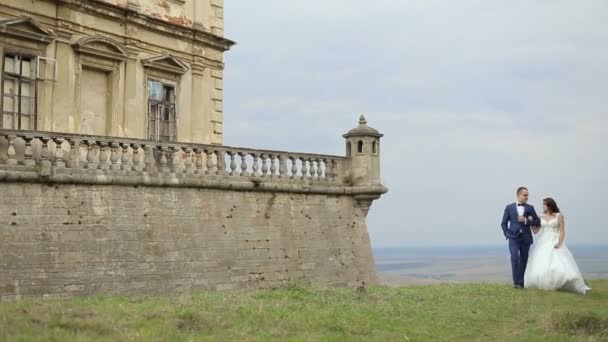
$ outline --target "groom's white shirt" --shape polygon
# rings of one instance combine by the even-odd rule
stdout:
[[[524,214],[525,208],[524,206],[520,206],[517,204],[521,204],[517,202],[515,203],[517,210],[519,216],[523,216]]]
[[[519,202],[515,202],[516,208],[517,208],[518,216],[523,216],[525,211],[525,206],[521,206],[517,205],[520,204]],[[523,223],[527,224],[527,218],[525,218],[525,222]]]

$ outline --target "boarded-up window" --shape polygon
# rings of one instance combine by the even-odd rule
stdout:
[[[81,76],[80,95],[80,99],[82,112],[81,113],[80,133],[84,134],[99,135],[107,135],[107,122],[109,105],[109,73],[105,71],[91,68],[83,68]]]
[[[36,70],[36,60],[34,56],[29,56],[16,54],[6,53],[3,57],[2,88],[2,119],[0,122],[0,127],[11,129],[34,130],[36,127],[36,82],[35,78]]]
[[[150,140],[165,142],[176,141],[176,122],[175,99],[175,86],[154,80],[148,80],[149,111],[148,134]]]

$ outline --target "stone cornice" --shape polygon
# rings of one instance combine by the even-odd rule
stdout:
[[[41,173],[37,167],[17,166],[8,167],[0,164],[0,182],[19,182],[30,183],[63,184],[108,185],[191,188],[203,188],[236,191],[296,193],[351,196],[377,199],[389,190],[383,186],[369,187],[354,187],[337,184],[328,184],[323,181],[308,181],[296,182],[289,180],[280,180],[258,177],[253,177],[246,179],[228,176],[210,176],[203,178],[193,175],[177,175],[173,173],[164,173],[153,175],[146,173],[136,173],[128,174],[118,171],[76,169],[53,169],[51,173],[47,175]]]
[[[54,0],[57,2],[71,7],[77,10],[93,12],[97,14],[111,17],[115,19],[125,20],[129,23],[147,27],[149,29],[184,38],[189,38],[211,47],[222,51],[226,51],[236,44],[235,42],[225,38],[203,30],[197,25],[194,27],[187,27],[137,12],[128,7],[123,7],[106,3],[98,0]]]

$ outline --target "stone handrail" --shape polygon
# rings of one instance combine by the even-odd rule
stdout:
[[[254,149],[215,145],[183,143],[166,143],[137,139],[49,132],[0,129],[0,180],[20,181],[79,182],[102,184],[122,184],[168,186],[206,186],[246,190],[252,188],[292,191],[305,189],[314,192],[344,193],[348,158],[340,156]]]

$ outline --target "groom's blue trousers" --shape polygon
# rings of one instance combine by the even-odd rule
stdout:
[[[511,260],[513,283],[515,285],[524,285],[524,276],[528,260],[529,252],[531,245],[527,243],[522,239],[515,239],[509,238],[509,248],[511,256]]]

